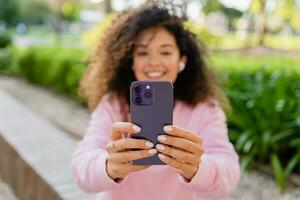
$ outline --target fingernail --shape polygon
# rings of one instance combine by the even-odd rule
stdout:
[[[152,154],[156,154],[157,152],[157,150],[156,149],[152,149],[147,152],[152,155]]]
[[[158,144],[157,146],[156,144],[156,148],[163,151],[164,149],[165,151],[165,147],[162,145]]]
[[[166,157],[162,154],[158,154],[158,157],[162,159],[166,159]]]
[[[169,132],[173,130],[173,127],[169,125],[168,126],[164,126],[163,130],[166,132]]]
[[[135,125],[133,125],[132,128],[134,131],[139,132],[141,131],[141,128]]]
[[[162,142],[167,140],[166,136],[162,135],[159,135],[157,139]]]
[[[153,143],[148,141],[148,142],[145,143],[145,146],[152,148],[154,145]]]

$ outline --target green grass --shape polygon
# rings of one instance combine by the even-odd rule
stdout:
[[[300,50],[300,36],[286,35],[268,35],[265,41],[267,46],[269,46],[275,48],[287,50]]]

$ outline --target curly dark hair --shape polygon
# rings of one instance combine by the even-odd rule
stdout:
[[[132,82],[136,80],[134,73],[132,69],[134,43],[138,35],[143,31],[149,28],[156,27],[163,27],[175,37],[181,55],[187,56],[187,61],[185,70],[179,74],[174,84],[174,98],[183,101],[188,105],[195,106],[199,101],[216,100],[222,104],[226,99],[213,77],[211,72],[208,70],[205,59],[206,52],[203,45],[196,36],[183,25],[187,18],[183,15],[173,14],[171,9],[156,3],[150,3],[134,9],[129,9],[119,14],[105,33],[97,47],[91,63],[88,68],[80,84],[79,94],[87,99],[88,106],[90,110],[94,110],[99,101],[104,94],[112,92],[125,99],[127,104],[129,104],[129,87]]]

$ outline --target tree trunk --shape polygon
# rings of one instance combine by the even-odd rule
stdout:
[[[105,13],[108,14],[112,12],[113,11],[112,7],[112,3],[111,0],[105,0]]]
[[[265,44],[265,36],[267,32],[267,18],[266,9],[265,11],[266,7],[267,0],[259,0],[260,4],[260,18],[261,22],[259,32],[259,36],[258,45],[260,46],[264,46]]]
[[[254,31],[250,28],[253,28],[253,24],[252,24],[254,20],[254,16],[252,15],[250,15],[248,25],[247,23],[247,27],[245,33],[246,34],[245,37],[246,38],[245,45],[243,48],[250,48],[254,45],[253,44],[255,45],[254,41],[253,43],[254,39],[253,41],[254,37],[253,38],[254,34]]]
[[[261,18],[261,22],[260,26],[259,35],[258,45],[260,46],[264,46],[265,44],[265,36],[267,32],[267,21],[265,13],[262,13],[262,16],[259,18]]]
[[[53,24],[54,36],[54,41],[55,45],[60,46],[61,46],[62,41],[61,38],[61,21],[58,15],[56,14],[54,18]]]

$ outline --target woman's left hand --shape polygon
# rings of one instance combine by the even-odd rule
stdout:
[[[158,139],[161,144],[157,144],[156,148],[159,152],[158,157],[165,163],[170,166],[189,181],[191,180],[196,173],[198,169],[199,165],[201,161],[201,157],[204,152],[202,145],[202,139],[197,136],[197,135],[190,132],[181,128],[169,125],[164,127],[164,131],[168,134],[166,135],[159,135]]]

